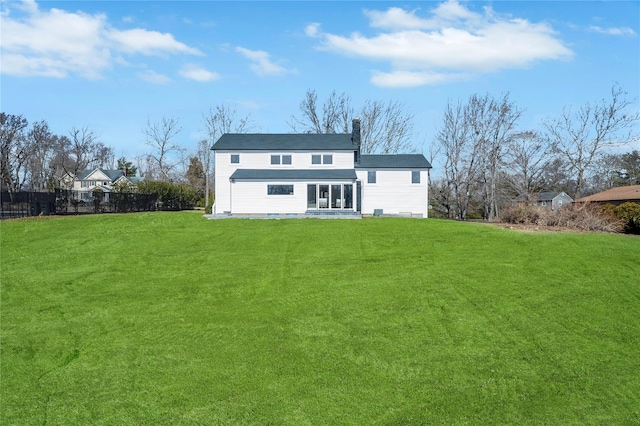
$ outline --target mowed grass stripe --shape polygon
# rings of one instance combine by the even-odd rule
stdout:
[[[268,424],[478,424],[620,424],[640,422],[640,240],[629,236],[567,233],[523,233],[480,224],[404,219],[326,220],[205,220],[195,212],[45,218],[1,223],[1,422],[7,424]]]

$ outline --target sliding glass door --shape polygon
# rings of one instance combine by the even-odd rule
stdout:
[[[308,201],[307,205],[307,209],[316,209],[317,207],[317,185],[315,184],[309,184],[307,185],[308,189],[308,195],[307,197]]]
[[[334,184],[330,185],[326,184],[307,184],[307,209],[330,209],[334,210],[349,209],[349,210],[353,209],[353,184]]]

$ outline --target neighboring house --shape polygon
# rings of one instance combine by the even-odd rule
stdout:
[[[574,200],[564,192],[540,192],[535,194],[527,196],[528,195],[519,195],[514,201],[517,203],[529,202],[531,204],[541,206],[554,211],[557,210],[563,206],[570,205]]]
[[[629,186],[615,187],[615,188],[575,200],[575,203],[594,203],[618,205],[627,202],[632,202],[640,204],[640,185],[631,185]]]
[[[381,155],[360,155],[360,120],[354,119],[352,134],[225,134],[213,145],[215,169],[215,201],[212,214],[217,215],[371,215],[399,215],[415,217],[428,217],[428,182],[431,166],[422,154]]]
[[[96,169],[79,171],[77,175],[72,179],[71,190],[75,192],[78,200],[88,201],[93,199],[95,189],[100,189],[104,195],[104,201],[108,201],[110,192],[114,191],[119,187],[129,187],[132,191],[143,178],[131,176],[126,176],[123,170],[113,170],[97,168]],[[71,181],[71,177],[67,180]]]

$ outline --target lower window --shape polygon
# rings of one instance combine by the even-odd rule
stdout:
[[[293,195],[294,191],[294,186],[292,185],[268,185],[267,192],[268,195]]]

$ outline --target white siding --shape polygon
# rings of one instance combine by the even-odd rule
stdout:
[[[420,171],[420,184],[412,184],[412,170],[398,170],[380,169],[376,170],[376,183],[371,184],[367,182],[368,170],[360,169],[356,171],[358,178],[362,183],[362,214],[372,215],[376,209],[382,209],[384,214],[391,214],[395,215],[408,213],[426,218],[428,214],[427,206],[428,192],[428,171],[424,170]]]
[[[342,151],[338,152],[324,151],[268,151],[216,151],[214,160],[215,168],[215,195],[214,214],[222,214],[226,212],[238,212],[235,205],[231,207],[231,184],[228,178],[238,169],[298,169],[352,169],[354,165],[353,159],[354,155],[352,151]],[[330,154],[334,157],[331,165],[311,165],[311,154]],[[292,155],[292,165],[271,165],[271,154],[278,155]],[[253,198],[249,196],[245,200],[263,213],[272,211],[265,211],[260,205],[260,198]],[[291,201],[278,201],[266,200],[275,207],[282,204],[297,206],[297,202]],[[231,154],[238,154],[240,163],[231,165]],[[306,186],[304,192],[300,196],[304,201],[304,208],[306,208]],[[294,213],[299,212],[299,207],[295,207],[295,211],[287,211],[282,213]],[[233,193],[234,202],[240,199],[238,194]],[[265,187],[263,196],[266,196],[266,183],[261,183]],[[297,188],[295,198],[298,197]]]
[[[234,214],[258,214],[277,213],[281,214],[288,213],[304,213],[306,209],[306,184],[299,182],[237,182],[231,185],[232,197],[232,203],[231,212]],[[267,185],[274,185],[294,185],[294,195],[267,195]]]
[[[231,197],[231,214],[304,214],[307,209],[307,184],[325,184],[329,185],[342,184],[353,184],[352,181],[313,182],[307,181],[284,181],[280,182],[252,181],[237,181],[230,185]],[[294,185],[293,195],[267,195],[267,189],[268,185]],[[348,209],[350,212],[354,209]]]

